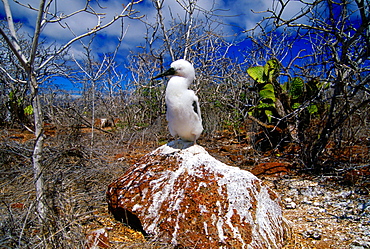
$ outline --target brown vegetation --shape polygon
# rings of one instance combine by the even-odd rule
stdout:
[[[129,134],[124,130],[117,129],[113,134],[101,132],[96,133],[94,149],[90,147],[91,129],[83,128],[67,132],[56,129],[56,133],[49,131],[46,140],[46,154],[43,159],[46,178],[47,205],[50,210],[47,222],[47,230],[42,231],[37,222],[31,162],[29,158],[34,138],[19,130],[1,130],[1,137],[1,229],[1,247],[24,248],[44,248],[46,244],[56,248],[88,248],[95,241],[99,241],[101,248],[172,248],[170,246],[143,236],[114,219],[108,212],[105,197],[107,186],[124,173],[126,169],[144,155],[161,145],[153,139],[141,139],[148,135],[146,130],[136,131]],[[348,161],[349,152],[356,152],[353,158],[363,167],[345,168],[341,166],[319,176],[308,175],[301,172],[304,168],[297,158],[291,155],[297,148],[288,147],[281,151],[272,150],[261,153],[255,150],[242,133],[237,136],[227,128],[213,136],[204,134],[198,142],[214,156],[225,163],[252,171],[265,181],[275,191],[281,195],[284,202],[288,192],[295,188],[286,184],[292,180],[299,182],[305,179],[314,185],[337,190],[341,192],[347,189],[360,197],[369,199],[369,163],[368,146],[364,143],[349,146],[341,152],[343,160]],[[309,205],[299,203],[304,203],[301,194],[297,193],[291,197],[299,206],[295,209],[286,209],[285,214],[288,219],[297,221],[292,223],[293,235],[286,248],[313,248],[318,245],[329,245],[335,248],[352,244],[355,240],[344,226],[359,226],[357,217],[339,218],[334,230],[330,223],[323,223],[327,214],[309,213],[318,220],[322,219],[320,232],[321,238],[314,238],[308,234],[314,218],[306,219]],[[339,231],[350,237],[345,241],[323,240],[337,235]],[[369,220],[369,212],[367,208],[360,219]],[[106,237],[100,234],[96,235],[102,228],[106,233]],[[325,158],[334,158],[329,152]],[[340,158],[339,151],[336,158]]]
[[[127,78],[115,62],[118,49],[124,36],[123,28],[115,50],[98,58],[93,57],[94,33],[105,28],[109,24],[93,27],[60,47],[52,45],[53,41],[39,41],[45,26],[68,21],[70,14],[62,15],[49,13],[49,9],[54,3],[41,0],[34,34],[20,34],[21,24],[14,24],[9,1],[3,0],[8,19],[0,24],[2,59],[0,81],[0,148],[1,234],[0,247],[21,248],[84,248],[94,240],[101,241],[101,245],[122,248],[163,247],[162,243],[143,238],[112,219],[106,210],[105,195],[106,186],[119,176],[140,157],[171,139],[166,128],[164,99],[165,81],[150,80],[166,63],[182,57],[194,63],[197,75],[193,88],[199,97],[203,116],[204,132],[199,142],[216,158],[228,164],[254,172],[281,195],[293,224],[293,239],[287,243],[294,248],[367,246],[369,219],[369,105],[370,101],[369,80],[370,8],[366,0],[334,1],[327,0],[303,1],[273,1],[272,7],[254,29],[244,32],[250,45],[243,47],[224,38],[220,32],[222,24],[213,14],[215,10],[206,10],[197,6],[197,1],[176,1],[185,12],[182,21],[173,14],[166,24],[162,14],[166,10],[163,0],[153,2],[157,17],[152,23],[146,22],[145,42],[137,51],[130,54],[126,67],[132,78]],[[53,76],[64,77],[82,86],[77,95],[46,85]],[[68,55],[67,51],[72,43],[90,35],[92,39],[82,45],[85,57],[79,61]],[[130,1],[112,22],[128,17],[137,18],[141,17],[133,7],[138,1]],[[87,12],[99,21],[106,15],[97,11],[92,11],[87,0],[85,7],[74,14]],[[284,12],[291,13],[289,2],[300,3],[303,7],[288,20]],[[249,68],[258,68],[253,77],[246,74]],[[233,48],[240,57],[227,54]],[[206,18],[196,18],[201,11]],[[35,7],[20,3],[26,9]],[[110,125],[102,119],[110,120]]]

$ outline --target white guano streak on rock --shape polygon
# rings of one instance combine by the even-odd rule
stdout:
[[[224,236],[223,227],[223,214],[221,205],[219,201],[218,202],[217,200],[216,205],[218,208],[218,219],[216,223],[216,228],[217,226],[219,240],[220,242],[224,242],[227,237]]]
[[[156,227],[160,218],[159,211],[165,201],[170,199],[172,200],[176,200],[175,202],[168,205],[170,210],[167,211],[178,210],[180,207],[180,205],[184,197],[184,191],[174,191],[174,184],[180,175],[184,173],[189,168],[187,164],[180,164],[179,168],[175,172],[167,171],[163,172],[161,177],[156,180],[151,182],[152,193],[158,190],[153,196],[151,204],[148,209],[148,213],[147,218],[154,218],[152,224],[148,225],[147,230],[150,233],[157,234]],[[166,155],[179,150],[174,149],[164,144],[152,153],[154,154],[159,152]],[[164,181],[169,182],[164,187],[163,184]],[[177,229],[175,229],[176,234]]]
[[[122,183],[120,184],[125,183],[126,186],[128,186],[132,187],[132,186],[136,180],[136,178],[134,177],[128,182],[126,184],[125,181],[130,177],[126,176],[127,177],[123,178],[119,181]],[[142,164],[144,165],[140,165],[137,169],[144,169],[150,164]],[[121,193],[118,198],[120,200],[125,201],[125,199],[121,199],[125,196],[123,195],[125,194]]]
[[[180,190],[175,191],[173,188],[174,183],[180,175],[186,172],[190,176],[203,177],[200,171],[193,170],[200,166],[200,162],[202,162],[197,156],[199,153],[190,152],[188,148],[188,150],[184,150],[180,152],[176,155],[181,162],[179,168],[176,172],[176,177],[173,177],[170,182],[171,184],[172,193],[177,196],[169,197],[169,198],[177,201],[171,205],[170,204],[171,209],[167,211],[179,210],[182,202],[184,198],[184,191],[178,191]],[[173,238],[172,240],[172,244],[176,244],[177,236],[177,231],[178,233],[180,219],[183,218],[184,214],[179,213],[177,217],[176,224],[174,228]],[[186,185],[189,183],[186,181]],[[201,146],[197,148],[202,148]],[[185,189],[187,186],[184,186]]]
[[[198,191],[199,191],[201,187],[207,188],[205,187],[207,187],[207,183],[203,182],[200,182],[198,186],[197,192]]]
[[[201,146],[200,148],[202,149],[196,152],[199,152],[194,155],[194,151],[190,151],[189,149],[181,151],[179,155],[182,159],[182,166],[185,166],[188,170],[188,174],[192,176],[201,177],[205,177],[200,173],[203,172],[194,170],[203,165],[208,171],[213,173],[216,181],[219,181],[218,176],[216,175],[218,168],[216,167],[220,162],[211,157]],[[224,223],[223,218],[224,215],[222,211],[221,203],[217,200],[216,204],[218,208],[218,218],[212,215],[212,222],[217,229],[218,233],[219,241],[224,242],[226,238],[224,235],[223,228]]]
[[[226,215],[223,213],[221,204],[218,200],[216,204],[218,207],[218,216],[219,218],[215,224],[217,228],[220,241],[223,242],[226,238],[223,230],[224,222],[228,225],[233,232],[233,236],[239,240],[245,248],[245,243],[241,236],[238,227],[233,226],[231,219],[234,214],[234,209],[240,217],[241,223],[246,222],[253,224],[253,219],[248,211],[251,206],[251,199],[247,190],[248,188],[252,190],[253,188],[252,180],[259,180],[253,174],[235,167],[232,167],[222,163],[209,155],[202,147],[194,157],[194,151],[187,150],[181,151],[179,155],[182,157],[182,165],[187,164],[185,166],[188,170],[189,175],[203,177],[193,170],[202,165],[214,174],[215,179],[219,185],[218,191],[221,196],[225,194],[228,201],[228,208]],[[222,187],[226,184],[227,193],[223,193]],[[224,176],[221,178],[217,176],[217,172]],[[243,189],[239,188],[243,185]],[[243,198],[239,197],[243,194]],[[226,221],[223,220],[225,216]],[[248,183],[246,187],[246,183]]]
[[[203,221],[205,222],[203,222],[205,233],[208,237],[208,229],[207,222]]]
[[[254,223],[253,219],[250,214],[248,210],[252,207],[251,203],[252,201],[248,190],[254,190],[255,188],[252,183],[252,180],[258,179],[255,176],[246,171],[243,171],[237,168],[233,167],[227,166],[229,168],[222,167],[221,169],[224,177],[218,181],[219,185],[219,192],[222,192],[222,188],[226,185],[226,189],[227,193],[221,193],[226,195],[228,205],[225,217],[226,219],[225,223],[230,227],[233,232],[233,236],[239,240],[242,244],[243,248],[246,246],[244,241],[239,231],[238,227],[234,226],[231,219],[235,212],[240,218],[240,223],[246,222],[252,224]]]
[[[184,218],[184,214],[179,212],[176,219],[176,224],[174,228],[174,233],[173,231],[171,243],[175,245],[177,244],[177,239],[178,229],[180,228],[179,223],[180,219],[183,218]]]
[[[200,212],[203,213],[207,213],[208,211],[205,206],[200,204],[199,207]]]
[[[223,228],[226,223],[233,232],[233,236],[239,240],[245,248],[245,243],[242,238],[238,228],[233,226],[231,219],[235,212],[240,218],[241,223],[250,223],[254,228],[252,232],[253,240],[257,239],[261,236],[275,244],[274,237],[271,233],[275,228],[270,227],[271,222],[267,217],[267,212],[272,208],[277,209],[277,204],[271,200],[266,187],[261,187],[261,191],[258,193],[252,181],[259,181],[258,178],[249,172],[222,163],[212,157],[201,146],[193,146],[187,149],[179,151],[165,145],[157,149],[162,154],[169,154],[175,152],[179,152],[175,155],[181,162],[179,167],[174,173],[168,172],[162,174],[164,175],[155,181],[152,188],[159,188],[163,187],[163,189],[155,194],[151,205],[148,210],[150,216],[155,218],[153,222],[148,228],[149,232],[156,234],[155,227],[158,222],[159,217],[158,212],[164,201],[169,198],[177,201],[169,205],[169,209],[174,210],[178,210],[184,197],[181,191],[176,193],[173,188],[178,177],[186,171],[190,176],[201,177],[205,177],[197,169],[202,165],[215,179],[219,185],[218,191],[220,195],[227,195],[227,209],[226,214],[222,212],[222,207],[219,201],[216,204],[218,208],[218,219],[213,213],[211,217],[211,223],[218,229],[218,236],[221,242],[226,240]],[[258,221],[254,221],[249,210],[252,206],[252,201],[257,201],[258,205],[256,214]],[[177,232],[179,227],[180,213],[176,220],[173,242],[176,242]],[[251,200],[249,191],[253,191],[258,200]],[[168,184],[165,186],[160,185],[165,179],[169,179]],[[208,234],[208,227],[206,222],[204,222],[204,229]],[[279,222],[279,217],[272,217],[276,222]],[[199,207],[199,211],[203,212],[205,208]],[[256,222],[263,225],[257,226],[253,226]],[[223,175],[221,179],[218,174]],[[224,190],[226,185],[226,194]]]
[[[241,236],[238,227],[233,226],[231,219],[234,214],[234,209],[240,217],[241,223],[246,222],[253,224],[253,219],[248,211],[251,206],[251,198],[247,189],[254,189],[253,187],[252,180],[258,180],[254,175],[246,171],[241,170],[238,168],[226,165],[209,156],[209,153],[199,154],[199,156],[192,159],[201,162],[206,167],[213,172],[216,181],[218,182],[219,186],[218,191],[221,197],[226,194],[225,198],[228,200],[228,208],[225,215],[222,211],[221,204],[217,201],[217,205],[219,208],[219,218],[216,224],[220,241],[224,241],[226,239],[223,232],[224,222],[222,216],[226,218],[225,223],[230,227],[233,232],[233,236],[239,240],[245,248],[245,243]],[[226,186],[227,193],[223,193],[223,186]],[[217,176],[217,172],[224,176],[221,178]]]
[[[276,241],[276,236],[270,233],[274,231],[277,233],[281,234],[284,232],[282,231],[277,232],[276,229],[281,228],[282,230],[281,219],[281,209],[279,209],[277,203],[271,200],[270,196],[266,187],[262,187],[260,192],[257,196],[257,200],[258,204],[256,214],[257,223],[260,224],[258,231],[254,229],[253,233],[256,232],[265,239],[263,241],[270,241],[270,245],[274,248],[273,245],[277,245],[281,243],[280,241]],[[272,224],[280,224],[276,227],[271,227]],[[269,216],[272,220],[268,219]]]
[[[176,172],[167,171],[163,172],[161,177],[154,181],[154,179],[151,183],[152,192],[155,192],[155,190],[159,190],[153,195],[152,199],[151,204],[148,209],[148,213],[147,218],[154,218],[152,223],[146,228],[149,233],[157,234],[156,228],[160,218],[159,211],[162,206],[163,202],[169,199],[170,194],[180,194],[178,193],[174,193],[173,188],[174,184],[176,180],[183,172],[184,168],[180,167]],[[164,181],[169,183],[163,186]],[[178,199],[176,198],[170,198],[171,199]]]
[[[142,208],[142,205],[136,204],[132,207],[132,211],[134,212]]]

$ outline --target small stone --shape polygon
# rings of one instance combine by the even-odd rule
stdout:
[[[368,241],[364,241],[356,239],[357,240],[354,240],[351,244],[351,248],[362,248],[366,249],[370,248],[370,242]]]
[[[316,240],[320,240],[321,238],[321,232],[315,231],[314,231],[311,237],[312,238]]]
[[[296,204],[295,202],[288,202],[290,203],[285,203],[285,208],[288,209],[295,209],[297,205]]]
[[[321,213],[325,213],[326,211],[326,209],[322,208],[321,207],[318,211]]]
[[[321,238],[321,231],[316,229],[314,230],[308,229],[310,230],[307,230],[302,233],[303,237],[307,238],[311,238],[316,240],[320,240]]]
[[[288,190],[287,193],[288,196],[295,196],[299,195],[299,191],[296,189],[295,188]]]
[[[288,198],[290,197],[284,199],[285,208],[288,209],[295,209],[297,205],[295,204],[297,203],[293,202],[292,198]]]
[[[285,198],[285,200],[284,201],[288,203],[288,202],[292,202],[293,200],[290,198]]]
[[[349,197],[352,193],[351,191],[341,191],[341,192],[337,194],[337,196],[345,199]]]
[[[360,195],[368,195],[369,193],[369,191],[365,188],[358,188],[355,190],[355,194],[356,193]]]
[[[366,249],[362,246],[360,246],[352,245],[351,244],[350,249]]]
[[[307,199],[309,198],[305,197],[304,197],[302,202],[300,203],[308,205],[312,205],[313,202]]]
[[[304,231],[302,232],[302,236],[307,239],[310,238],[311,234],[311,231],[309,230]]]
[[[312,203],[314,204],[313,205],[317,207],[323,206],[322,205],[322,203],[316,201]]]
[[[96,229],[89,232],[87,236],[87,249],[104,248],[110,248],[110,244],[108,236],[108,233],[106,228],[102,228],[100,229]]]

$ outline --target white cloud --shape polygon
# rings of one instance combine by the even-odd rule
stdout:
[[[279,1],[263,0],[217,0],[213,1],[203,0],[198,0],[197,4],[206,11],[213,9],[221,9],[229,11],[219,11],[215,14],[220,14],[219,19],[226,23],[234,25],[223,27],[223,31],[232,35],[236,32],[253,28],[256,24],[265,14],[256,14],[251,11],[257,12],[264,11],[272,8],[272,4]],[[50,43],[63,44],[77,35],[83,34],[97,25],[98,19],[94,15],[86,13],[80,13],[59,23],[48,24],[44,29],[42,35]],[[124,21],[124,28],[127,32],[122,45],[125,49],[134,48],[144,42],[144,36],[146,32],[145,26],[141,21],[125,18]],[[101,13],[106,13],[105,18],[101,19],[102,24],[109,22],[113,17],[121,12],[123,8],[123,3],[130,1],[112,0],[102,0],[98,2],[105,8],[101,10],[96,1],[91,1],[90,3],[95,11]],[[99,42],[98,51],[102,53],[114,50],[117,43],[117,38],[120,34],[121,28],[121,22],[117,22],[101,33],[106,39],[98,38]],[[36,12],[21,6],[10,0],[15,20],[19,20],[24,23],[23,30],[32,35],[33,30],[36,17]],[[56,5],[52,4],[50,10],[59,14],[69,14],[81,9],[84,7],[85,1],[67,0],[55,1]],[[178,2],[173,0],[166,0],[164,5],[163,14],[168,28],[172,17],[184,19],[185,12]],[[133,7],[140,12],[138,15],[145,15],[144,19],[150,23],[155,23],[156,11],[151,0],[145,0]],[[300,11],[302,4],[297,1],[290,1],[283,17],[288,18]],[[34,7],[38,7],[38,0],[20,0],[25,4],[29,4]],[[80,50],[80,45],[76,44],[72,50],[76,53]],[[196,13],[198,18],[204,18],[201,14]],[[4,16],[3,10],[0,10],[0,14]],[[188,0],[179,0],[186,3]],[[71,30],[66,27],[68,23]]]

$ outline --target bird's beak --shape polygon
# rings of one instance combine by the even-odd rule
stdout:
[[[174,75],[176,74],[176,70],[175,69],[171,67],[172,68],[170,68],[166,71],[152,78],[152,80],[166,76],[170,75]]]

